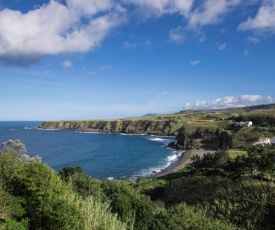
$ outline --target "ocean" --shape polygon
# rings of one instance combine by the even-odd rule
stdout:
[[[38,155],[42,158],[42,162],[50,166],[58,172],[64,167],[75,166],[79,166],[83,168],[87,174],[95,178],[102,179],[109,178],[120,179],[135,178],[139,176],[150,176],[154,170],[158,172],[172,163],[177,160],[179,152],[174,150],[163,148],[169,143],[175,139],[171,137],[164,137],[145,135],[131,135],[115,134],[93,133],[82,133],[76,130],[44,130],[32,129],[42,123],[34,120],[34,122],[0,122],[0,143],[11,139],[15,140],[18,139],[25,144],[27,150],[27,154],[32,157]]]

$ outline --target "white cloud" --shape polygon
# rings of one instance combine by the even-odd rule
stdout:
[[[179,13],[183,15],[188,15],[189,11],[190,11],[193,4],[194,0],[142,0],[122,0],[125,4],[129,4],[137,6],[140,12],[144,17],[148,17],[155,16],[159,17],[165,14]]]
[[[45,56],[66,53],[85,52],[95,49],[113,28],[123,23],[124,10],[121,7],[113,5],[110,0],[67,0],[67,5],[64,5],[57,1],[52,1],[34,10],[24,13],[17,11],[6,9],[0,12],[0,65],[27,65],[36,61]]]
[[[248,56],[249,54],[249,50],[245,50],[244,53],[245,56]]]
[[[151,42],[148,38],[142,45],[148,47],[152,46],[151,45]]]
[[[132,48],[136,48],[136,44],[135,43],[127,42],[129,41],[124,41],[123,43],[123,47],[128,49]]]
[[[248,38],[249,43],[250,42],[256,44],[260,42],[260,39],[256,37],[250,36]]]
[[[109,70],[113,68],[113,66],[111,65],[103,65],[99,67],[99,70]]]
[[[227,46],[227,45],[228,44],[225,43],[221,44],[218,48],[219,51],[223,51]]]
[[[113,7],[114,3],[110,0],[75,0],[67,0],[67,7],[77,12],[81,15],[85,15],[85,14],[89,15],[93,15],[99,12],[109,10]]]
[[[184,107],[186,110],[191,109],[191,105],[188,101],[185,105],[185,107]]]
[[[200,63],[200,59],[196,59],[198,60],[191,61],[190,64],[191,65],[193,65],[194,66],[199,64]]]
[[[202,36],[199,40],[199,42],[203,42],[207,39],[206,36]]]
[[[275,32],[275,16],[274,18],[275,12],[275,0],[264,0],[266,1],[262,1],[262,5],[259,9],[256,16],[253,18],[249,17],[246,21],[240,24],[238,28],[240,30],[259,30]]]
[[[174,29],[172,29],[170,30],[169,35],[170,40],[174,42],[180,43],[184,40],[183,29],[184,28],[178,27]]]
[[[208,107],[209,105],[209,103],[208,102],[203,100],[204,101],[196,101],[195,106],[198,107]]]
[[[267,96],[267,99],[268,103],[274,103],[275,100],[270,96]]]
[[[235,7],[241,3],[241,0],[205,0],[204,3],[194,10],[190,15],[188,19],[189,21],[189,25],[191,28],[195,28],[199,26],[202,26],[212,24],[216,24],[220,22],[226,13],[227,13],[234,9],[234,7]]]
[[[261,101],[263,98],[262,96],[258,95],[241,95],[239,98],[239,102],[243,103],[250,102],[252,103]]]
[[[212,101],[200,100],[195,102],[195,103],[194,107],[198,109],[208,109],[223,108],[238,107],[262,104],[274,103],[275,101],[271,96],[263,97],[265,96],[257,95],[241,95],[237,97],[233,96],[229,96],[222,98],[218,98]]]
[[[72,63],[70,60],[67,60],[62,63],[62,67],[65,69],[71,68],[73,64]]]

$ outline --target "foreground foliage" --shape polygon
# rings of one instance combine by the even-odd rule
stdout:
[[[29,159],[29,161],[22,161],[20,152],[9,149],[0,153],[0,201],[2,201],[0,207],[0,229],[10,229],[14,230],[33,229],[114,229],[127,229],[127,223],[123,223],[119,221],[116,215],[111,213],[109,208],[109,204],[100,202],[96,197],[88,196],[84,198],[75,193],[69,184],[63,182],[56,172],[47,166]]]
[[[119,181],[97,180],[90,177],[79,167],[70,167],[62,169],[59,174],[36,159],[24,156],[23,151],[15,150],[13,145],[22,146],[18,141],[16,142],[9,142],[10,148],[4,148],[0,155],[0,229],[7,230],[46,229],[72,229],[85,230],[91,229],[110,230],[137,229],[162,230],[195,229],[199,230],[212,229],[275,229],[275,222],[273,218],[275,211],[275,187],[273,183],[273,173],[275,166],[275,149],[271,147],[249,147],[244,154],[237,154],[233,159],[225,150],[206,154],[202,157],[193,157],[193,161],[190,166],[174,174],[168,175],[158,179],[131,181]]]

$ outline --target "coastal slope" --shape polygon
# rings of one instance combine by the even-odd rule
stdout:
[[[77,121],[55,121],[53,122],[49,121],[43,122],[39,128],[46,129],[77,129],[84,132],[97,132],[114,133],[137,134],[163,135],[170,136],[174,136],[176,135],[180,125],[175,121],[159,118],[161,119],[134,119],[104,120]]]

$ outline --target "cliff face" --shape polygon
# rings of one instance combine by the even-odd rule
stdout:
[[[160,119],[158,120],[154,119],[150,120],[142,119],[139,120],[135,119],[131,120],[123,119],[118,120],[113,120],[109,121],[105,120],[77,121],[65,121],[47,122],[43,122],[40,128],[47,129],[76,129],[85,132],[97,132],[114,133],[137,134],[163,135],[168,136],[176,136],[175,141],[169,144],[169,147],[177,149],[196,149],[200,148],[209,149],[228,148],[232,146],[232,138],[228,132],[224,128],[228,126],[228,122],[220,122],[210,123],[208,122],[197,124],[182,123],[174,119]]]
[[[173,121],[163,120],[156,121],[152,120],[117,120],[107,121],[101,120],[103,121],[65,121],[47,122],[43,122],[39,128],[48,129],[77,129],[82,131],[91,132],[119,133],[134,134],[142,134],[163,135],[167,135],[171,136],[176,135],[178,130],[178,126]]]
[[[197,126],[185,124],[179,129],[175,142],[170,143],[169,147],[180,149],[197,149],[201,148],[214,150],[219,149],[226,149],[232,147],[232,137],[228,132],[224,130],[222,126],[214,125],[197,125]]]

